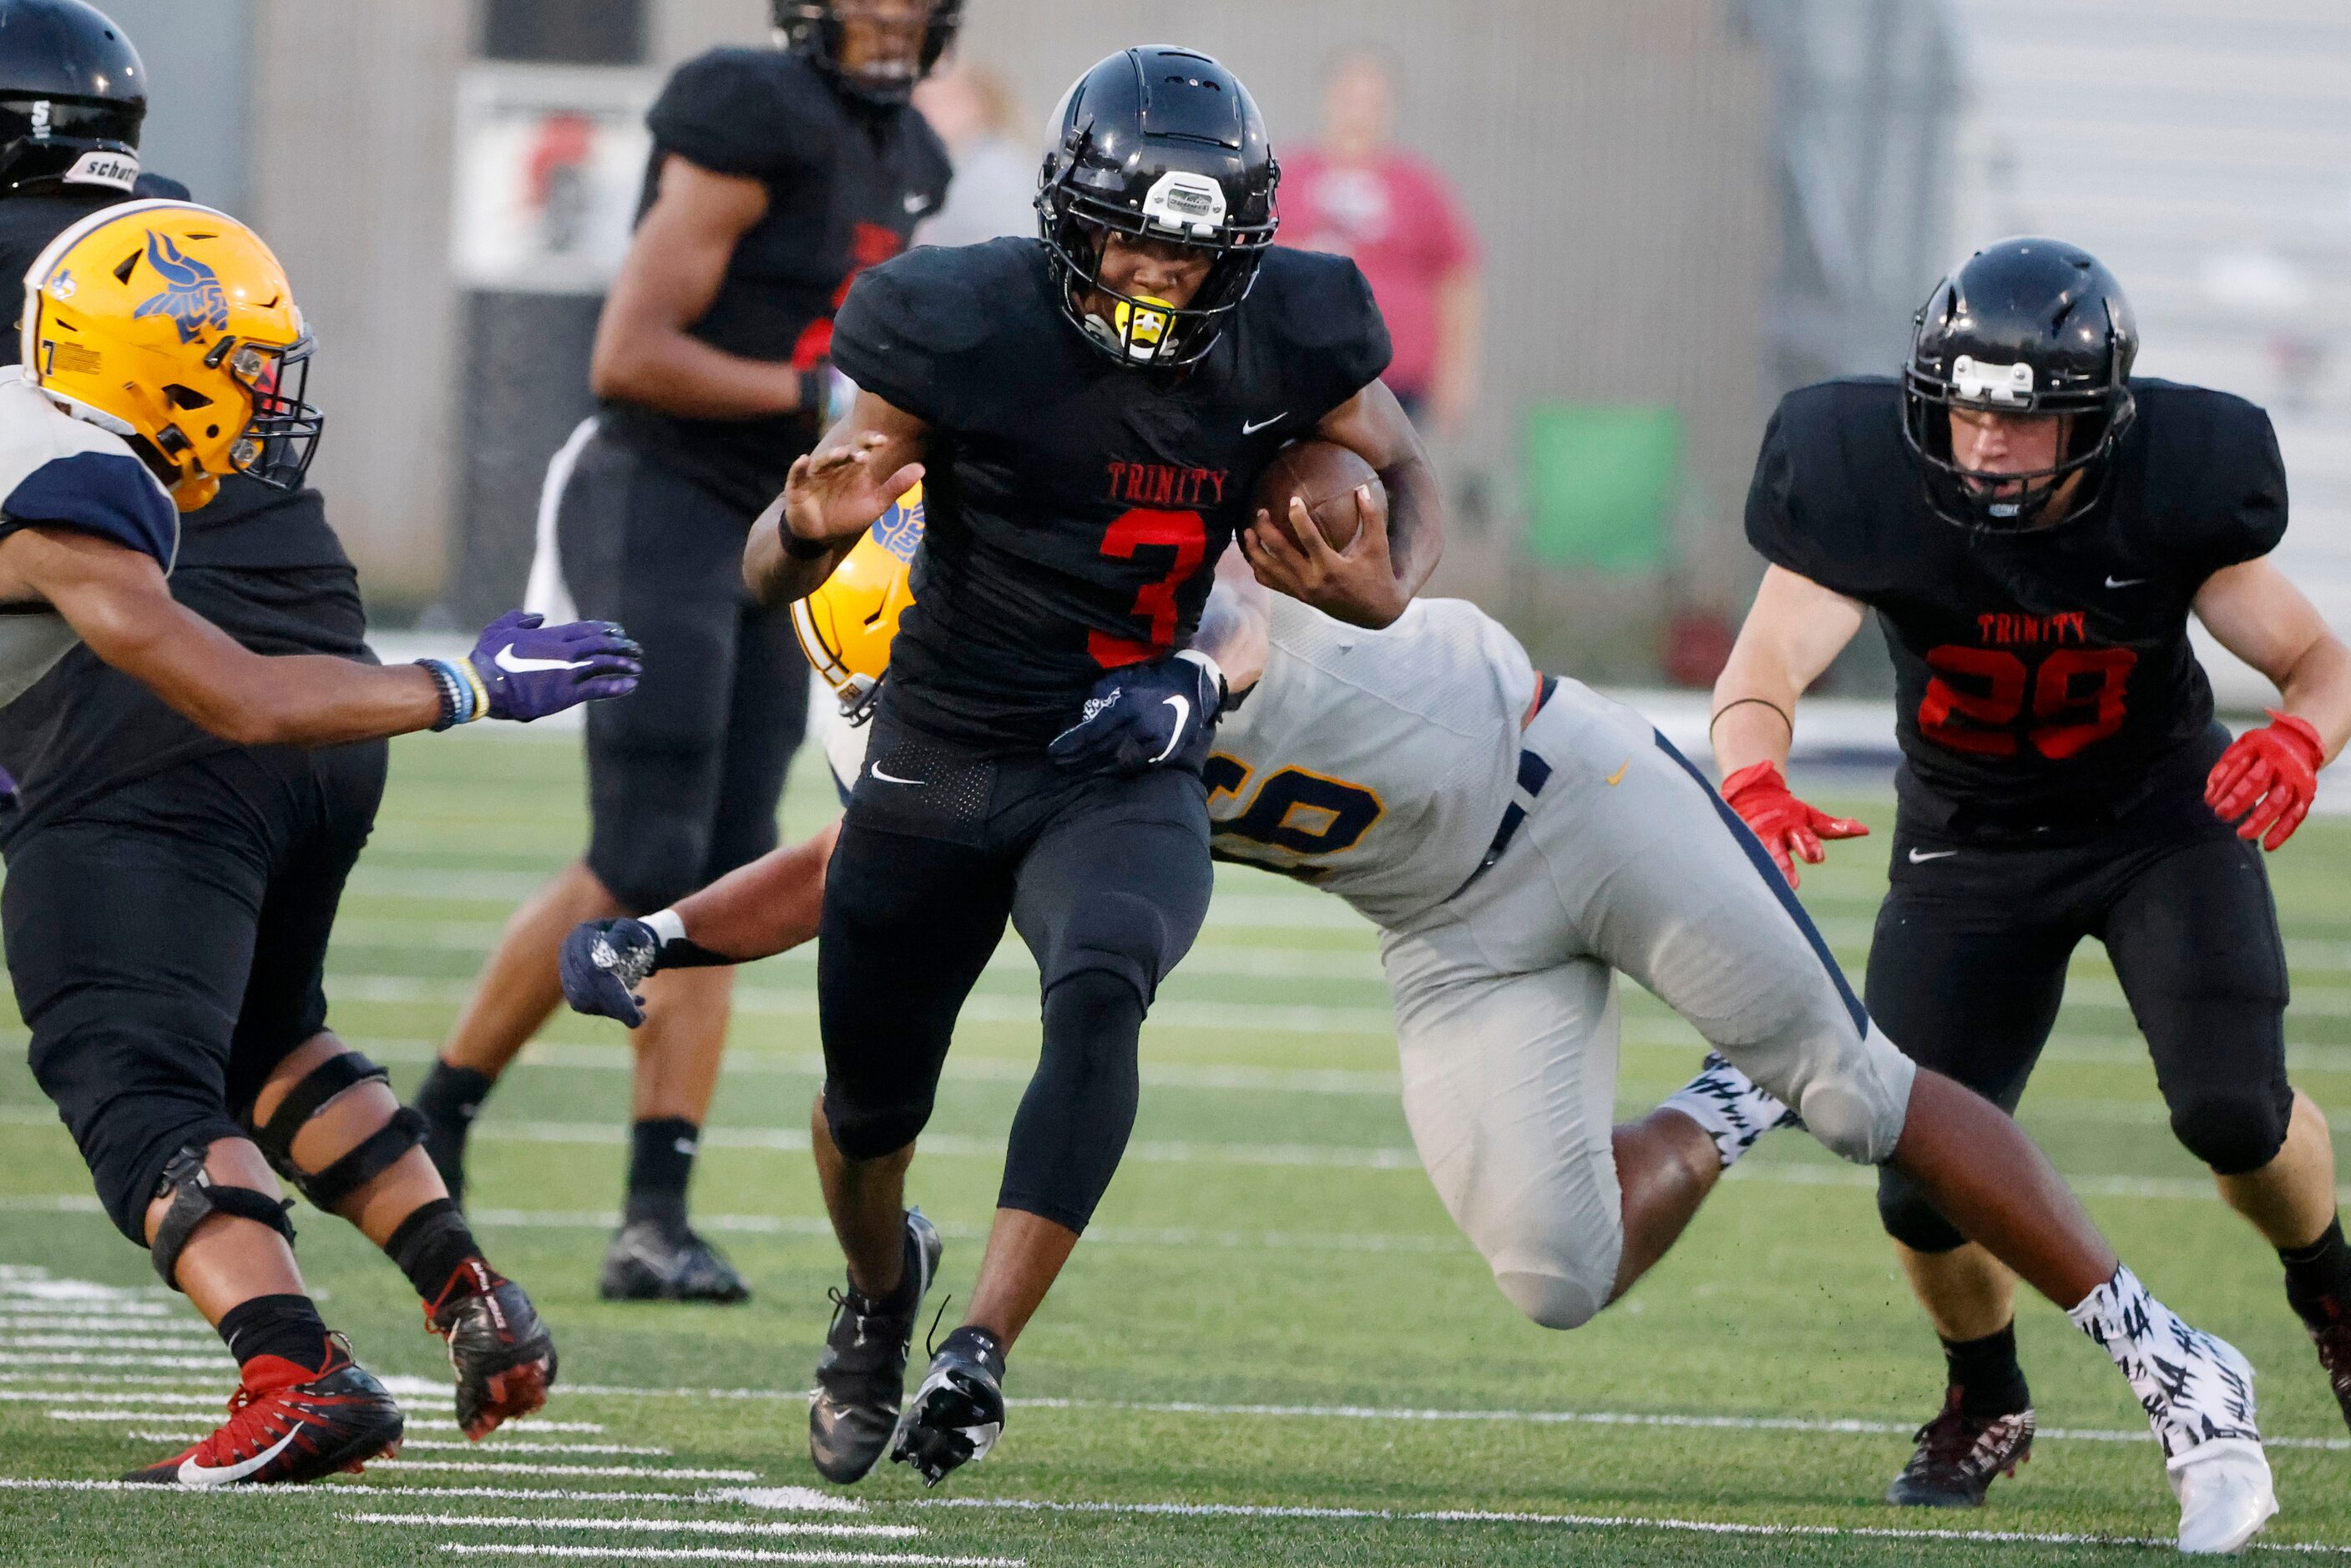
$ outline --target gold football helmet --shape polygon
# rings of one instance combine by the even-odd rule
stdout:
[[[910,583],[911,563],[926,528],[922,486],[918,484],[904,494],[856,544],[823,585],[791,607],[795,628],[810,664],[839,695],[841,714],[854,726],[870,719],[887,673],[891,646],[904,611],[914,602]]]
[[[210,502],[223,476],[241,471],[283,489],[299,486],[324,421],[303,399],[312,343],[281,265],[257,235],[234,217],[192,203],[146,200],[103,208],[58,234],[26,272],[21,344],[26,378],[69,413],[125,437],[166,482],[183,512]]]

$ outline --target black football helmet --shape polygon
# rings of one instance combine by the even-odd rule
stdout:
[[[875,10],[874,0],[770,0],[773,26],[785,49],[804,54],[853,93],[879,104],[893,106],[907,102],[916,84],[932,71],[955,41],[962,24],[964,0],[927,0],[927,19],[919,43],[907,54],[852,72],[843,67],[845,21]]]
[[[0,0],[0,193],[14,193],[78,183],[131,191],[140,172],[137,143],[147,106],[147,78],[141,60],[125,33],[100,11],[80,0]]]
[[[1923,476],[1928,503],[1940,517],[1973,530],[2021,531],[2071,520],[2090,511],[2103,497],[2113,453],[2137,415],[2128,380],[2138,345],[2134,314],[2116,278],[2095,256],[2076,246],[2040,236],[2006,239],[1980,250],[1942,282],[1915,319],[1912,349],[1903,374],[1904,438]],[[1998,488],[1953,461],[1949,410],[1954,407],[2000,413],[2066,415],[2066,435],[2055,466],[2001,476]],[[2076,475],[2082,477],[2060,506],[2058,495]]]
[[[1215,59],[1195,51],[1153,45],[1110,56],[1077,80],[1052,120],[1037,204],[1042,235],[1062,286],[1063,312],[1094,346],[1123,366],[1167,370],[1195,363],[1215,348],[1228,318],[1247,297],[1279,225],[1275,199],[1280,175],[1262,117],[1244,85]],[[1100,283],[1101,257],[1112,233],[1171,241],[1214,252],[1217,260],[1196,296],[1183,309],[1106,288]],[[1084,308],[1098,291],[1113,302],[1113,320],[1103,321]]]

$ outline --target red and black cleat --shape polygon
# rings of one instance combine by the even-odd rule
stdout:
[[[2029,1458],[2035,1427],[2034,1412],[2030,1408],[1991,1416],[1970,1416],[1960,1409],[1960,1389],[1950,1388],[1944,1410],[1917,1432],[1914,1455],[1889,1488],[1886,1500],[1897,1506],[1980,1507],[1992,1479],[2003,1473],[2013,1479],[2018,1467]]]
[[[528,1415],[542,1407],[557,1374],[558,1358],[551,1336],[523,1290],[474,1258],[461,1266],[435,1301],[424,1304],[428,1329],[446,1341],[451,1363],[456,1374],[455,1415],[466,1437],[478,1442],[506,1421]]]
[[[229,1419],[194,1447],[123,1478],[131,1482],[203,1487],[306,1483],[340,1471],[360,1472],[365,1461],[396,1455],[404,1431],[404,1417],[391,1396],[374,1377],[350,1359],[347,1346],[335,1335],[321,1366],[310,1370],[280,1357],[262,1354],[245,1365],[240,1387],[228,1403]]]
[[[2347,1425],[2351,1423],[2351,1319],[2341,1298],[2329,1295],[2314,1303],[2294,1303],[2315,1346],[2319,1360]]]

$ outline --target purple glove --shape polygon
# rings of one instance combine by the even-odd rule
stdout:
[[[636,993],[647,976],[658,968],[659,941],[653,930],[640,921],[625,918],[581,923],[566,936],[559,949],[559,970],[566,998],[576,1012],[615,1019],[634,1030],[644,1022],[643,998]]]
[[[542,616],[516,611],[486,626],[466,663],[486,698],[484,716],[528,722],[549,716],[585,702],[625,695],[634,689],[642,671],[642,650],[616,622],[581,622],[545,627]]]

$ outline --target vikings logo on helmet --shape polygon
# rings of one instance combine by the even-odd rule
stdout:
[[[147,261],[168,285],[163,291],[141,303],[134,312],[134,319],[167,314],[176,325],[183,343],[195,342],[207,329],[216,332],[226,329],[229,318],[227,298],[213,268],[182,253],[169,237],[148,231]]]
[[[902,498],[872,528],[872,537],[898,561],[910,563],[924,536],[925,526],[925,504],[919,499],[909,502]]]

